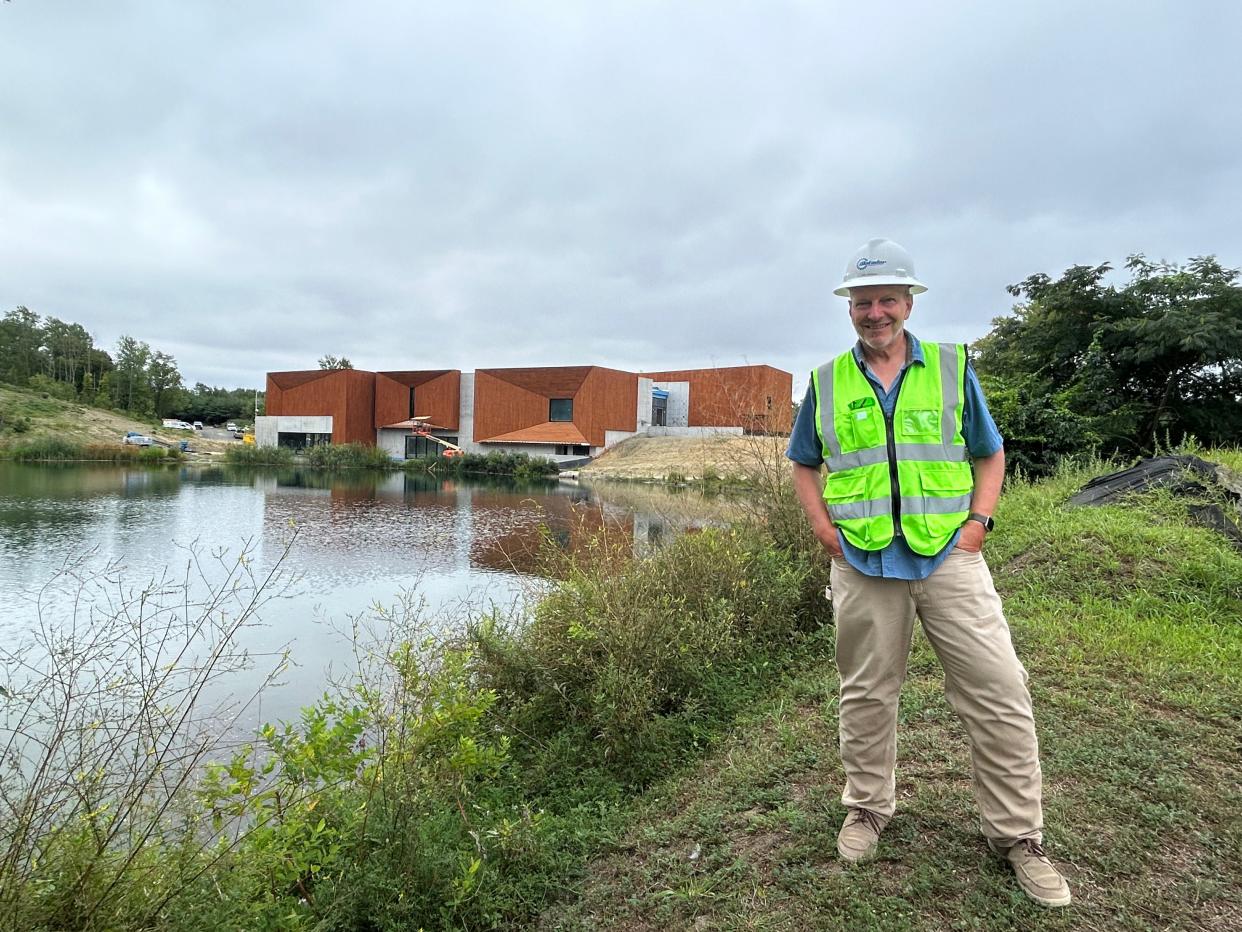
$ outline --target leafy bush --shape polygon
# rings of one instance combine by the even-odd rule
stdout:
[[[537,607],[528,625],[507,635],[486,624],[475,629],[483,679],[508,701],[518,720],[513,729],[529,735],[550,736],[570,721],[598,740],[595,747],[639,784],[659,772],[679,728],[695,717],[710,716],[736,673],[757,656],[779,651],[818,622],[809,561],[790,553],[774,551],[756,532],[735,530],[710,530],[682,537],[655,555],[639,560],[624,555],[601,534],[584,555],[566,555],[562,581]]]
[[[305,454],[309,465],[316,468],[332,470],[361,468],[376,469],[394,469],[400,465],[388,452],[379,447],[350,443],[348,444],[326,444],[310,447]]]
[[[450,458],[437,458],[424,461],[410,461],[425,464],[438,471],[446,470],[453,474],[507,476],[523,480],[532,480],[553,477],[559,474],[559,468],[556,462],[545,457],[533,457],[526,454],[494,451],[485,454],[466,454]]]
[[[151,464],[182,460],[183,456],[179,450],[157,446],[144,447],[120,444],[79,444],[56,437],[44,437],[8,447],[4,452],[9,457],[21,462],[72,461],[133,462]]]
[[[294,461],[294,452],[286,447],[263,447],[253,444],[232,445],[225,452],[224,456],[225,462],[232,465],[249,466],[291,466]]]

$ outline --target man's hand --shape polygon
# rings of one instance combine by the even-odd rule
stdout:
[[[840,542],[839,533],[834,525],[829,524],[822,527],[817,527],[815,532],[817,538],[831,558],[844,558],[843,549]]]
[[[962,527],[955,549],[959,549],[971,553],[977,553],[981,551],[987,531],[984,525],[974,520],[967,520]]]
[[[835,558],[844,556],[837,529],[831,522],[822,496],[823,480],[820,469],[795,462],[791,465],[795,491],[816,537],[830,557]]]

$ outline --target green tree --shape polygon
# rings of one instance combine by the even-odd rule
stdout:
[[[118,341],[113,377],[110,381],[114,406],[130,412],[144,412],[149,410],[149,389],[147,381],[147,367],[151,357],[149,344],[124,335]]]
[[[1061,454],[1099,449],[1106,453],[1145,454],[1192,436],[1206,444],[1237,443],[1242,436],[1242,288],[1237,283],[1238,271],[1222,267],[1213,256],[1194,258],[1185,266],[1150,262],[1140,254],[1127,259],[1130,281],[1121,287],[1104,282],[1111,266],[1072,266],[1057,281],[1039,273],[1008,289],[1021,300],[1010,315],[993,320],[993,330],[976,345],[977,362],[1012,459],[1037,472],[1046,470]]]
[[[90,334],[79,324],[62,321],[54,317],[47,317],[43,327],[44,335],[43,343],[46,350],[47,374],[51,378],[68,383],[73,386],[75,393],[80,389],[81,381],[88,367],[93,344]]]
[[[178,400],[176,393],[182,388],[182,378],[177,368],[175,359],[170,355],[161,351],[156,351],[152,355],[147,367],[147,381],[155,414],[160,417],[167,416]]]
[[[318,365],[320,369],[328,370],[343,369],[353,369],[354,367],[351,361],[345,357],[337,357],[330,354],[326,354],[318,360]]]
[[[24,306],[18,306],[0,319],[0,378],[18,385],[25,385],[31,376],[45,369],[45,354],[43,348],[44,335],[39,316]]]

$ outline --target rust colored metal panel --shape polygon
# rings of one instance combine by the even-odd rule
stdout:
[[[588,444],[588,440],[573,423],[565,422],[544,422],[546,423],[490,438],[495,442],[540,443],[573,444],[577,445]]]
[[[374,445],[374,373],[358,370],[308,370],[300,372],[269,373],[267,379],[266,413],[273,416],[290,415],[328,415],[333,417],[333,443],[353,442]]]
[[[413,416],[428,418],[427,425],[439,428],[457,430],[460,423],[460,370],[432,370],[428,371],[388,372],[377,373],[375,385],[375,429],[409,419],[411,415],[409,408],[410,389],[414,390],[415,409]]]
[[[499,436],[549,421],[549,397],[532,391],[493,373],[500,372],[512,372],[516,370],[476,370],[474,398],[474,442],[485,442]],[[537,370],[520,370],[524,372],[532,372]]]
[[[375,447],[376,435],[374,425],[375,373],[356,370],[338,370],[341,374],[345,389],[345,404],[344,417],[333,422],[333,444],[354,443]]]
[[[633,373],[591,366],[530,369],[499,369],[477,370],[475,382],[475,441],[480,442],[494,440],[546,424],[549,419],[549,401],[554,398],[568,398],[573,400],[573,424],[591,446],[604,446],[606,430],[636,430],[637,376]],[[564,442],[559,433],[549,430],[549,442]]]
[[[574,423],[593,446],[604,446],[606,430],[635,431],[637,426],[637,375],[633,373],[593,366],[574,399]]]
[[[482,370],[490,375],[515,386],[545,397],[574,397],[591,371],[598,367],[586,366],[567,367],[507,368]]]
[[[774,434],[788,433],[791,428],[792,402],[792,374],[765,365],[689,370],[670,370],[641,374],[656,381],[688,382],[690,391],[689,426],[740,426],[748,432]]]

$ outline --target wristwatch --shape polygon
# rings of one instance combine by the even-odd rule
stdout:
[[[995,523],[991,516],[973,512],[968,515],[967,521],[975,521],[983,525],[986,531],[990,532],[994,529]]]

